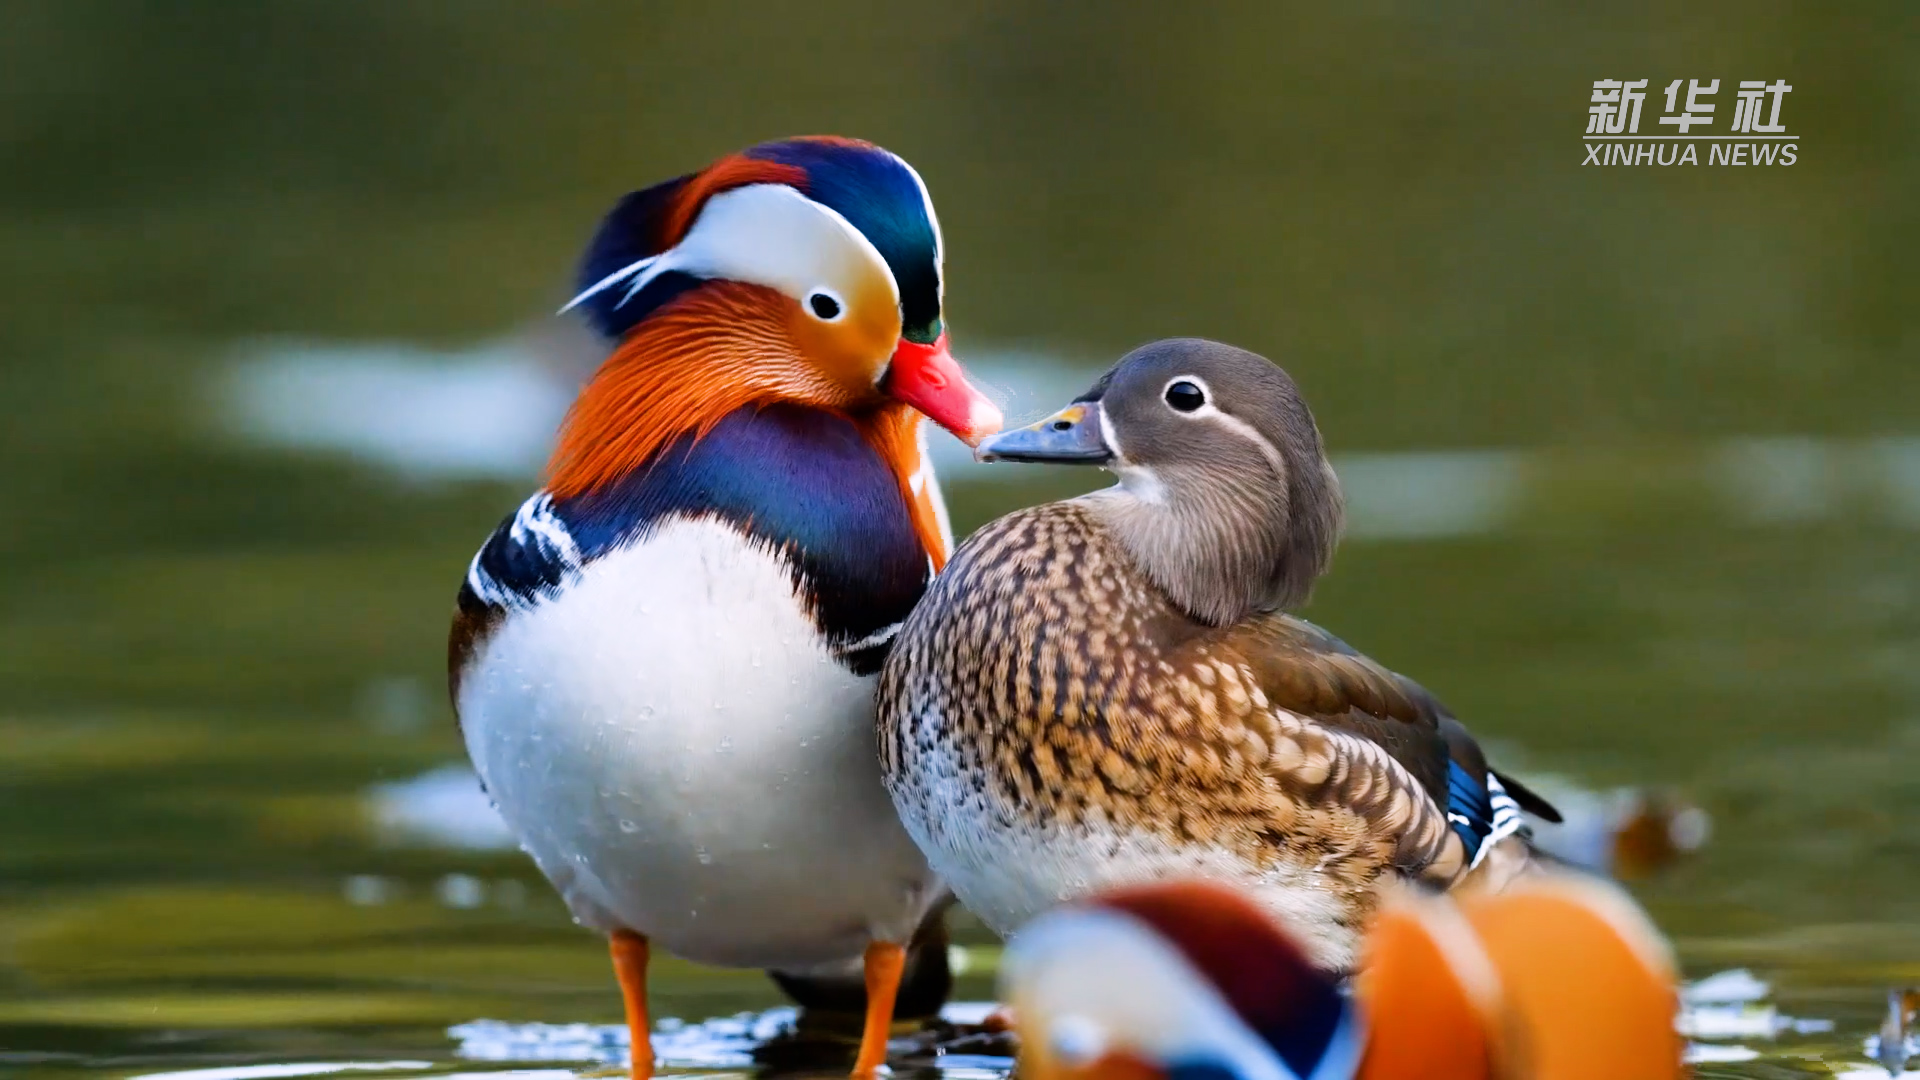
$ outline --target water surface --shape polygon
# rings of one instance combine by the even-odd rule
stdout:
[[[612,197],[760,138],[827,129],[874,137],[914,160],[935,193],[948,243],[950,325],[1016,416],[1039,416],[1131,345],[1171,333],[1216,335],[1281,359],[1305,388],[1354,497],[1354,531],[1308,614],[1437,692],[1516,769],[1592,788],[1668,786],[1711,814],[1708,846],[1637,889],[1694,976],[1747,967],[1782,1015],[1832,1021],[1833,1030],[1738,1036],[1701,1075],[1788,1077],[1861,1064],[1889,985],[1920,981],[1920,399],[1913,24],[1905,5],[1610,8],[1589,15],[1389,4],[1354,13],[1244,3],[1078,17],[1010,2],[921,10],[853,6],[365,3],[13,4],[0,37],[0,402],[0,566],[0,1072],[104,1079],[201,1068],[400,1062],[366,1077],[585,1064],[464,1058],[456,1024],[610,1024],[619,1011],[603,952],[483,821],[420,806],[460,800],[441,662],[450,598],[473,548],[525,492],[584,353],[551,323],[577,247]],[[1794,168],[1582,170],[1578,145],[1592,80],[1788,78],[1787,124],[1804,137]],[[656,973],[659,1011],[693,1021],[777,1006],[762,978],[667,962]],[[1072,471],[968,471],[946,448],[957,526],[1091,483]],[[988,950],[961,994],[990,993]]]

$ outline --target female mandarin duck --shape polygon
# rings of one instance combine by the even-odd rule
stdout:
[[[874,678],[895,632],[949,552],[944,505],[922,449],[922,413],[970,443],[999,428],[999,412],[963,379],[942,329],[942,238],[924,184],[902,159],[865,142],[811,137],[765,144],[625,198],[605,220],[586,255],[575,301],[617,346],[571,408],[546,483],[479,550],[461,590],[449,648],[452,695],[470,756],[501,813],[581,923],[608,934],[632,1032],[634,1076],[651,1073],[644,981],[649,941],[694,961],[808,975],[863,969],[867,1020],[856,1072],[879,1066],[909,941],[946,894],[898,822],[878,775],[872,740]]]
[[[1100,464],[1119,475],[1117,487],[1001,517],[967,540],[903,629],[882,678],[880,743],[886,781],[908,829],[963,903],[1004,934],[1058,902],[1103,887],[1177,875],[1241,880],[1303,934],[1317,962],[1332,971],[1349,968],[1357,935],[1382,892],[1400,881],[1446,887],[1471,876],[1496,886],[1528,862],[1519,809],[1555,815],[1538,797],[1491,771],[1469,733],[1427,692],[1282,609],[1300,603],[1330,559],[1342,519],[1342,500],[1311,415],[1288,376],[1260,356],[1213,342],[1174,339],[1135,350],[1065,411],[980,444],[983,459]]]
[[[1260,906],[1218,883],[1162,883],[1120,891],[1044,915],[1015,936],[1002,965],[1002,991],[1016,1011],[1025,1080],[1671,1080],[1682,1075],[1674,967],[1665,943],[1628,897],[1600,881],[1539,874],[1499,894],[1409,898],[1382,909],[1362,947],[1365,964],[1350,998]]]

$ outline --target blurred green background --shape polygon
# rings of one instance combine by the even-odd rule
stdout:
[[[1709,810],[1716,831],[1700,855],[1638,889],[1695,973],[1744,963],[1780,983],[1784,1005],[1841,1020],[1841,1045],[1871,1026],[1883,984],[1920,979],[1920,170],[1920,24],[1910,3],[1521,6],[1039,5],[397,2],[12,2],[0,14],[0,567],[0,1069],[121,1075],[178,1063],[448,1052],[442,1026],[472,1017],[613,1021],[619,1006],[601,954],[519,856],[383,825],[384,788],[462,759],[442,692],[445,618],[471,550],[534,483],[544,431],[592,356],[550,319],[597,217],[618,195],[768,137],[831,131],[877,140],[917,165],[943,218],[954,344],[1019,415],[1039,415],[1133,344],[1178,333],[1220,337],[1274,356],[1302,383],[1356,500],[1356,527],[1308,614],[1433,689],[1519,768],[1589,786],[1671,785]],[[1783,123],[1802,138],[1794,167],[1581,167],[1592,81],[1651,79],[1641,131],[1651,132],[1672,78],[1721,79],[1715,130],[1724,133],[1739,79],[1788,80]],[[954,471],[948,492],[959,529],[1093,478]],[[759,978],[672,968],[661,982],[667,1010],[699,1015],[774,1002]]]

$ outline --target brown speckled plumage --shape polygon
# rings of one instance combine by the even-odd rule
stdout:
[[[1172,601],[1115,534],[1109,500],[1127,496],[1104,492],[1015,512],[984,527],[965,543],[901,631],[880,683],[879,747],[884,776],[910,830],[965,902],[1005,932],[1048,903],[1106,884],[1189,871],[1271,882],[1325,904],[1279,902],[1317,941],[1320,962],[1344,967],[1353,935],[1390,883],[1412,880],[1444,887],[1460,876],[1471,856],[1447,821],[1449,760],[1485,775],[1485,763],[1465,730],[1423,688],[1367,659],[1318,627],[1277,611],[1254,611],[1223,626],[1202,620]]]
[[[1314,863],[1361,908],[1387,870],[1419,875],[1441,863],[1451,838],[1444,815],[1446,749],[1435,702],[1417,686],[1377,666],[1310,624],[1277,613],[1227,628],[1206,627],[1173,608],[1110,542],[1083,502],[1034,507],[999,520],[971,539],[905,627],[880,685],[880,753],[888,781],[898,789],[928,751],[954,754],[996,804],[1070,827],[1094,815],[1122,829],[1148,831],[1176,844],[1219,845],[1260,868],[1282,861]]]

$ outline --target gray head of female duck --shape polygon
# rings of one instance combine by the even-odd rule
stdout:
[[[1192,617],[1216,625],[1301,604],[1330,561],[1343,524],[1343,500],[1312,415],[1290,376],[1258,354],[1217,342],[1191,338],[1157,341],[1129,353],[1070,406],[1030,426],[991,437],[977,447],[979,460],[1096,464],[1118,475],[1118,485],[1083,497],[1144,572]]]

